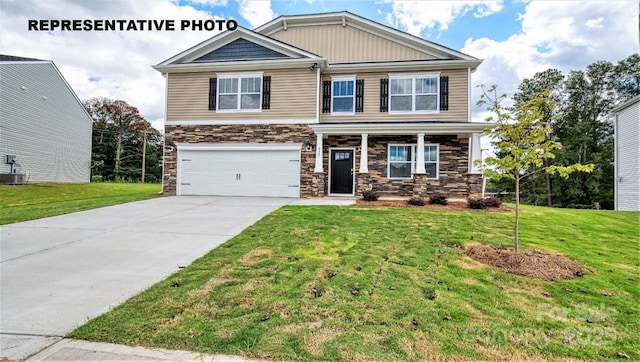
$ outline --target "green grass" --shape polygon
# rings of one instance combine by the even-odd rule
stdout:
[[[284,360],[420,360],[436,358],[479,360],[545,359],[590,359],[615,358],[618,351],[639,359],[637,348],[640,328],[638,275],[639,269],[639,213],[523,207],[521,247],[563,253],[594,271],[583,278],[550,282],[509,274],[475,262],[450,245],[482,243],[511,246],[512,213],[466,212],[400,208],[379,209],[352,207],[283,207],[191,265],[71,333],[71,337],[98,341]]]
[[[145,199],[157,196],[161,186],[157,184],[109,183],[89,183],[87,184],[48,184],[10,185],[0,185],[0,225],[52,216]]]

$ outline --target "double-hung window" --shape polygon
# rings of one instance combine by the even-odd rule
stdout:
[[[389,113],[395,113],[421,112],[426,113],[439,111],[439,74],[420,74],[418,75],[391,75],[389,78]]]
[[[331,113],[334,114],[344,114],[346,115],[355,114],[355,77],[332,77],[332,90]]]
[[[262,87],[262,74],[245,74],[243,75],[222,75],[218,77],[218,101],[217,103],[219,111],[261,111]]]
[[[416,169],[417,149],[417,145],[401,144],[389,145],[388,164],[388,178],[405,179],[411,178]],[[438,179],[439,175],[439,148],[438,144],[426,144],[424,147],[424,156],[425,168],[428,179]]]

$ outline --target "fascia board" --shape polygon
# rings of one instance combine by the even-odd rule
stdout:
[[[181,64],[159,65],[152,67],[162,73],[177,73],[194,72],[215,71],[219,72],[240,70],[239,71],[255,70],[278,69],[283,69],[295,67],[305,67],[313,65],[315,63],[323,63],[327,61],[323,59],[298,58],[294,59],[285,59],[238,61],[191,63]]]
[[[445,69],[454,69],[471,68],[472,72],[483,61],[479,60],[419,60],[417,61],[383,62],[363,63],[355,63],[333,64],[329,64],[324,72],[329,74],[346,72],[381,71],[385,72],[398,71],[432,70]]]

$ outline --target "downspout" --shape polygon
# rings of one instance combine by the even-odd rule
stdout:
[[[320,70],[320,66],[319,64],[316,68],[317,76],[316,75],[317,80],[316,89],[316,114],[315,121],[317,125],[319,123],[320,111],[320,85],[321,77]]]
[[[613,124],[614,132],[614,210],[617,211],[618,209],[618,184],[619,180],[618,171],[618,116],[616,113]]]
[[[468,75],[467,79],[468,85],[468,121],[466,122],[471,122],[471,108],[472,104],[471,99],[472,90],[471,83],[471,68],[467,68],[468,70]]]
[[[161,189],[160,194],[164,194],[164,176],[166,157],[166,125],[167,121],[168,101],[168,73],[162,73],[165,78],[165,115],[164,119],[163,140],[163,155],[162,159],[161,178]]]

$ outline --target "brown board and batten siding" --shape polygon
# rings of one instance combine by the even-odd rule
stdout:
[[[298,26],[280,30],[268,36],[272,38],[311,52],[327,59],[329,63],[367,62],[376,61],[415,60],[433,59],[434,56],[350,26],[337,25],[330,25]]]
[[[208,120],[215,120],[278,119],[311,119],[316,117],[316,72],[303,67],[303,69],[291,69],[265,70],[262,75],[271,77],[270,109],[259,112],[228,112],[220,113],[208,110],[209,100],[209,79],[217,77],[218,72],[170,73],[168,79],[167,121]],[[244,73],[242,72],[227,72],[231,73]]]
[[[437,113],[405,114],[396,114],[385,112],[380,112],[380,79],[389,77],[389,74],[402,74],[406,72],[364,73],[356,73],[356,79],[364,79],[364,111],[347,116],[332,116],[331,113],[321,113],[320,120],[321,123],[352,122],[356,121],[371,122],[384,122],[429,121],[458,122],[468,122],[468,70],[466,69],[445,70],[441,71],[440,76],[449,76],[449,97],[448,110]],[[321,77],[323,81],[327,81],[331,80],[331,76],[339,76],[339,74],[325,75]],[[421,73],[419,70],[410,74]],[[433,71],[426,71],[423,73],[433,73]],[[355,73],[349,73],[350,76]]]

